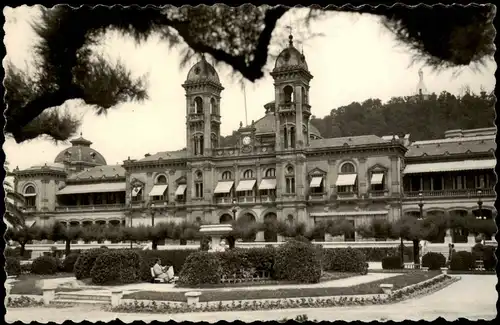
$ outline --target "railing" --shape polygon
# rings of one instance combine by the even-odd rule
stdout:
[[[256,198],[253,196],[246,196],[242,197],[238,197],[238,202],[241,203],[254,203],[256,202]]]
[[[188,116],[189,121],[196,121],[203,120],[204,116],[204,114],[191,113],[190,115],[189,113],[189,118]]]
[[[232,204],[232,202],[233,198],[231,197],[216,197],[215,200],[217,204]]]
[[[261,195],[260,198],[260,202],[263,203],[271,203],[276,201],[274,200],[276,200],[274,196],[266,195]]]
[[[351,199],[355,199],[359,197],[358,196],[357,192],[337,192],[337,200]]]
[[[123,203],[118,203],[120,204],[108,204],[88,205],[66,206],[57,206],[54,210],[61,212],[83,211],[109,210],[122,209],[123,209],[127,206]]]
[[[309,200],[314,202],[315,201],[322,201],[327,200],[328,196],[326,193],[310,193],[309,196]]]
[[[133,209],[139,209],[144,207],[144,201],[131,201],[130,203],[130,207]]]
[[[369,191],[368,194],[369,198],[373,198],[388,197],[389,195],[389,191],[387,190],[381,190],[379,191]]]
[[[293,111],[295,110],[295,103],[291,102],[283,104],[280,104],[278,107],[280,112]]]
[[[474,198],[479,197],[478,192],[477,194],[478,189],[444,189],[446,190],[422,191],[413,191],[405,192],[403,196],[410,198],[418,198],[420,192],[424,198],[433,197],[461,197]],[[495,192],[494,189],[481,189],[481,196],[495,196]]]
[[[150,201],[150,206],[153,208],[159,208],[168,206],[169,203],[168,200],[153,200],[155,201]]]

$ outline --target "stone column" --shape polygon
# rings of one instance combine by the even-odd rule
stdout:
[[[112,307],[116,307],[119,306],[123,295],[123,291],[121,290],[115,290],[115,289],[111,291],[111,303]]]

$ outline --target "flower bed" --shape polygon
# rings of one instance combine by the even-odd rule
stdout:
[[[184,302],[162,302],[158,303],[156,300],[148,301],[140,301],[136,300],[129,303],[124,303],[110,310],[117,312],[177,313],[200,312],[229,311],[271,310],[276,309],[305,308],[318,308],[348,306],[357,306],[379,304],[389,304],[422,294],[426,294],[440,289],[458,280],[445,275],[440,275],[406,287],[389,296],[385,295],[345,296],[339,296],[288,298],[267,299],[253,300],[241,300],[241,296],[238,300],[226,301],[218,301],[206,302],[190,305]]]
[[[36,307],[41,306],[43,305],[43,301],[35,299],[31,297],[24,296],[21,296],[17,297],[8,297],[6,307],[11,308],[21,308]]]
[[[350,287],[325,287],[303,288],[248,290],[239,290],[223,291],[209,290],[203,291],[199,302],[242,300],[267,299],[296,298],[307,297],[364,295],[376,295],[381,293],[379,285],[383,283],[388,283],[393,284],[395,290],[406,286],[424,281],[435,276],[440,273],[434,272],[417,272],[409,274],[405,274],[386,279],[379,280]],[[124,295],[123,299],[147,300],[164,301],[174,301],[181,302],[185,301],[185,292],[167,292],[145,291],[140,291]]]

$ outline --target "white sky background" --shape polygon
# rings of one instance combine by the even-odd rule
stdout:
[[[313,114],[320,118],[330,113],[331,109],[356,101],[361,102],[370,98],[378,98],[385,102],[394,96],[414,95],[418,79],[418,70],[422,65],[411,66],[411,52],[396,44],[392,35],[384,29],[375,16],[332,13],[328,18],[312,24],[312,33],[323,32],[323,36],[302,41],[295,32],[295,42],[304,41],[304,52],[310,71],[314,77],[311,82],[310,99]],[[185,68],[180,68],[180,49],[169,50],[167,45],[154,38],[139,46],[135,45],[133,40],[109,36],[103,50],[112,59],[120,58],[135,75],[149,74],[149,100],[141,104],[129,103],[110,110],[106,116],[96,116],[94,111],[76,101],[66,103],[67,107],[83,116],[81,132],[85,138],[93,142],[92,147],[103,154],[108,164],[121,164],[127,157],[142,158],[147,153],[153,154],[160,151],[177,150],[185,147],[185,101],[184,90],[181,86],[193,61]],[[28,23],[38,9],[31,7],[4,8],[6,19],[4,41],[8,57],[19,67],[25,67],[30,59],[31,49],[37,38]],[[453,70],[434,74],[429,68],[423,67],[425,83],[429,92],[447,91],[458,95],[466,84],[474,93],[484,89],[491,92],[494,88],[496,63],[492,60],[481,72],[475,72],[466,67],[458,77],[452,77]],[[45,162],[52,162],[57,154],[71,144],[62,142],[58,145],[47,139],[37,139],[20,145],[8,138],[3,147],[12,170],[16,166],[22,169]],[[231,73],[232,69],[223,63],[216,66],[222,83],[225,89],[222,93],[221,110],[222,119],[221,134],[228,135],[239,126],[240,121],[245,121],[243,92]],[[267,75],[254,84],[246,82],[248,122],[259,119],[265,112],[263,105],[274,99],[273,78]],[[282,33],[291,18],[287,13],[277,24]],[[272,43],[286,44],[288,40],[273,37]],[[272,69],[275,63],[270,60],[267,67]]]

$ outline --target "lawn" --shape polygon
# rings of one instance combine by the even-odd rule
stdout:
[[[49,275],[23,274],[18,276],[11,290],[11,294],[28,295],[42,295],[42,289],[37,283],[38,281],[46,279],[60,278],[69,277],[74,277],[74,273],[55,273],[57,274]],[[69,289],[61,289],[61,291],[66,291]],[[73,288],[71,291],[75,291]]]
[[[210,284],[206,284],[195,286],[188,286],[177,284],[176,287],[181,288],[191,289],[196,288],[227,288],[250,287],[261,286],[263,287],[271,285],[282,285],[297,284],[297,282],[286,281],[276,280],[267,280],[265,281],[250,282],[240,283],[228,283]],[[328,272],[323,272],[320,281],[321,282],[343,279],[355,276],[359,276],[361,274],[354,273]]]
[[[212,290],[202,291],[199,302],[218,301],[245,300],[268,299],[291,298],[313,297],[347,295],[382,294],[379,284],[393,284],[395,289],[397,289],[421,282],[441,274],[439,271],[431,271],[427,272],[418,272],[408,273],[389,278],[349,287],[343,287],[282,289],[242,290],[222,291]],[[186,301],[185,292],[166,292],[144,291],[139,291],[122,296],[125,299],[144,300],[165,301],[175,301],[179,302]]]

